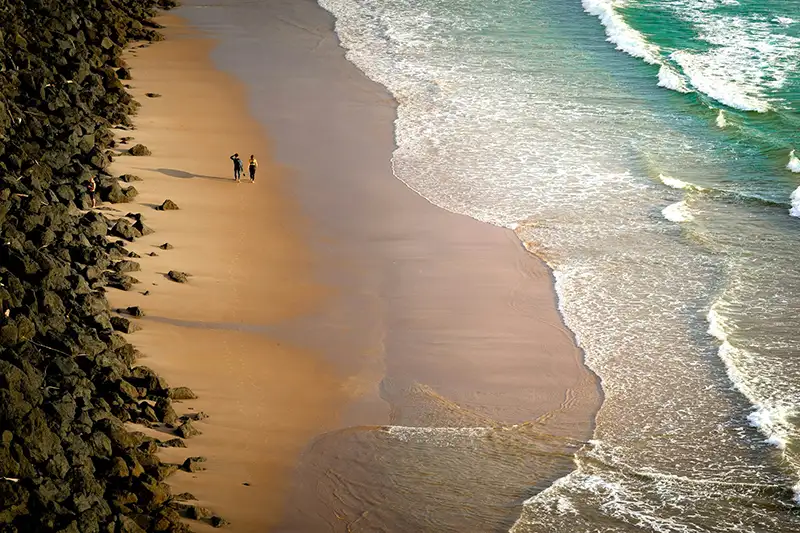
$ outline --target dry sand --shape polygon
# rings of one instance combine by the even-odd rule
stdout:
[[[164,460],[177,462],[190,455],[208,457],[207,471],[197,474],[179,473],[170,479],[175,491],[188,491],[236,525],[236,531],[262,531],[279,516],[286,479],[299,451],[311,437],[335,419],[340,399],[338,374],[316,354],[275,339],[263,327],[312,311],[328,292],[312,279],[307,248],[303,244],[303,221],[283,187],[283,172],[270,157],[270,145],[259,125],[248,116],[241,87],[229,76],[213,69],[208,56],[214,42],[199,37],[173,15],[160,21],[167,26],[165,43],[133,49],[127,56],[133,75],[131,91],[142,105],[134,131],[119,131],[117,135],[135,138],[120,149],[142,142],[153,151],[150,157],[117,156],[111,170],[116,174],[133,173],[145,181],[133,183],[140,193],[136,203],[114,205],[118,215],[138,211],[156,232],[128,246],[141,256],[142,271],[133,275],[142,282],[131,292],[110,291],[113,307],[141,306],[148,315],[139,322],[145,327],[130,338],[145,356],[140,362],[163,374],[172,386],[190,386],[200,398],[177,406],[179,412],[206,412],[211,418],[198,424],[204,435],[191,440],[189,449],[173,449],[161,454]],[[255,183],[233,183],[230,156],[236,150],[244,160],[253,152],[260,164]],[[171,282],[163,275],[171,269],[192,274],[187,284]],[[152,208],[168,198],[179,204],[179,211],[159,211]],[[163,251],[156,246],[169,241],[175,249]],[[144,93],[159,93],[161,97],[149,98]]]

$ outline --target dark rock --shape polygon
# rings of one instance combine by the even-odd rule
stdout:
[[[163,211],[166,210],[178,210],[180,209],[178,205],[170,199],[166,199],[158,208],[158,209]]]
[[[142,328],[128,319],[127,318],[114,316],[110,320],[112,326],[114,330],[127,334],[134,333]]]
[[[138,306],[131,306],[126,308],[126,312],[130,315],[137,318],[145,316],[145,314],[143,310]]]
[[[147,533],[144,529],[139,526],[135,521],[122,514],[117,515],[117,528],[116,533]]]
[[[212,513],[209,509],[199,506],[195,505],[191,505],[187,507],[187,516],[192,519],[198,520],[210,518],[212,517]]]
[[[193,501],[198,499],[192,494],[188,492],[182,492],[184,493],[180,493],[173,496],[173,500],[178,501]]]
[[[226,526],[230,524],[230,522],[229,522],[223,518],[218,516],[212,516],[211,521],[212,526],[216,528],[220,528]]]
[[[111,234],[118,236],[131,241],[142,236],[140,232],[136,228],[132,226],[130,222],[123,218],[119,218],[111,228]]]
[[[150,98],[154,98],[161,97],[161,95],[157,93],[148,92],[147,94],[146,92],[146,96]]]
[[[136,175],[130,174],[123,174],[118,178],[122,181],[127,183],[139,181],[143,181],[141,180],[143,179]]]
[[[147,156],[151,155],[151,151],[145,146],[141,144],[137,144],[130,148],[128,151],[131,155],[136,156]]]
[[[170,280],[180,283],[186,283],[188,280],[189,274],[185,272],[170,270],[167,275]]]
[[[158,247],[164,250],[170,250],[174,248],[174,246],[167,242]]]
[[[176,400],[188,400],[197,399],[197,395],[193,391],[187,387],[177,387],[169,389],[169,398]]]
[[[146,255],[153,257],[157,257],[159,255],[155,252],[151,252]]]
[[[120,67],[116,72],[117,75],[120,80],[130,80],[131,76],[129,70],[123,67]]]
[[[148,235],[154,233],[154,230],[153,230],[144,224],[141,218],[135,222],[133,226],[144,236],[144,235]]]
[[[195,428],[191,421],[186,421],[181,425],[177,428],[176,433],[182,438],[187,439],[201,434],[201,432]]]
[[[131,272],[140,271],[141,269],[140,265],[136,262],[124,260],[125,261],[120,261],[114,264],[112,267],[115,272],[122,273],[127,273]]]
[[[208,460],[204,457],[199,456],[195,457],[188,457],[185,461],[181,466],[182,469],[188,472],[195,472],[205,470],[205,468],[201,465]]]
[[[163,447],[173,447],[186,448],[186,445],[183,439],[178,438],[174,438],[166,441],[161,442],[159,445]]]
[[[139,280],[130,276],[123,274],[113,274],[108,276],[107,283],[108,286],[111,287],[126,291],[132,290],[134,284],[139,283]]]

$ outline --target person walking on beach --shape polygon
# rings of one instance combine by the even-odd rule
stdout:
[[[239,154],[236,153],[229,158],[233,161],[234,167],[234,179],[236,182],[240,182],[241,175],[244,169],[243,161],[239,158]]]
[[[249,159],[249,171],[250,179],[251,183],[254,183],[256,171],[257,170],[258,162],[252,153]]]
[[[91,200],[91,207],[94,208],[96,207],[96,184],[94,176],[90,176],[87,185],[87,191],[89,196]]]

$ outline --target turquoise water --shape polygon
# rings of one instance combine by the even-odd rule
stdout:
[[[521,240],[554,268],[562,313],[585,351],[587,364],[601,377],[605,397],[593,440],[575,454],[575,471],[527,500],[513,532],[647,531],[800,531],[796,492],[800,492],[800,359],[797,348],[800,323],[800,288],[796,252],[800,247],[800,162],[793,151],[800,148],[800,6],[795,0],[556,0],[483,2],[443,0],[319,0],[336,18],[336,30],[352,62],[391,91],[399,103],[393,164],[396,176],[436,205],[514,230]]]

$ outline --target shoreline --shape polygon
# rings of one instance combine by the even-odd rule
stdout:
[[[452,515],[447,510],[454,502],[440,502],[444,520],[454,531],[478,520],[498,529],[512,525],[532,487],[540,488],[574,469],[570,449],[590,438],[600,399],[597,378],[584,366],[583,355],[559,313],[552,272],[511,231],[437,208],[393,175],[390,163],[394,143],[395,100],[347,60],[333,30],[333,17],[313,2],[276,1],[268,5],[231,5],[207,2],[198,10],[190,0],[180,11],[192,24],[219,41],[212,54],[215,65],[244,83],[250,114],[274,134],[274,156],[290,170],[292,192],[308,217],[316,277],[333,291],[319,312],[281,325],[283,334],[318,352],[341,373],[347,401],[337,427],[319,434],[306,448],[295,471],[285,516],[278,531],[336,530],[348,523],[368,527],[388,524],[408,530],[431,530],[428,523],[410,521],[404,513],[433,494],[412,482],[421,474],[412,467],[432,452],[433,440],[414,441],[415,458],[406,458],[403,443],[418,429],[436,433],[494,428],[526,427],[514,437],[548,448],[556,459],[537,459],[498,492],[497,499]],[[492,469],[480,450],[477,456],[437,456],[450,470],[425,472],[444,491],[468,490],[453,478],[457,471]],[[487,479],[491,491],[501,479]],[[360,518],[367,508],[371,518]]]

